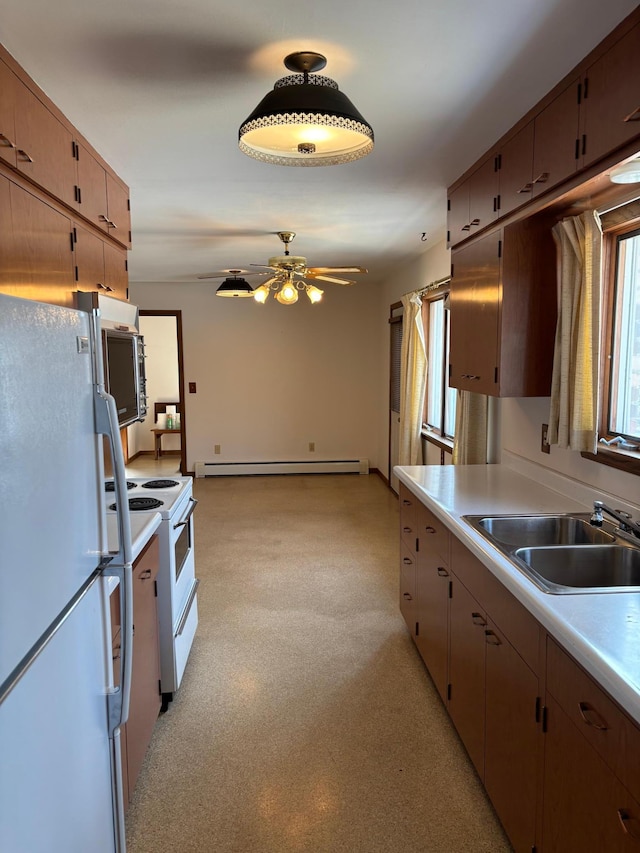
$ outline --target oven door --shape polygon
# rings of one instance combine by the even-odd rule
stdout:
[[[173,524],[173,541],[174,558],[173,562],[175,575],[174,582],[177,586],[183,569],[187,563],[192,551],[193,545],[193,523],[191,518],[198,501],[192,497],[190,497],[182,518]]]

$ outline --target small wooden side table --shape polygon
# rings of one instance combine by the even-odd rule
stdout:
[[[155,428],[151,430],[154,435],[155,449],[155,459],[158,460],[162,454],[162,449],[161,443],[163,434],[175,434],[180,435],[180,429],[169,429]]]

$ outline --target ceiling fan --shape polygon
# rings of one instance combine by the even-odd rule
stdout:
[[[304,279],[322,281],[343,285],[352,285],[354,281],[341,277],[335,274],[367,273],[366,268],[359,266],[336,266],[308,267],[306,257],[291,255],[288,247],[296,235],[290,231],[281,231],[276,234],[285,246],[285,254],[270,257],[267,265],[254,264],[250,266],[272,271],[272,275],[254,290],[244,278],[238,278],[242,274],[270,275],[267,273],[253,273],[243,270],[229,270],[222,273],[214,273],[198,276],[199,280],[226,276],[226,280],[218,289],[216,296],[253,296],[256,301],[264,303],[270,292],[274,291],[274,297],[282,304],[294,304],[297,300],[299,291],[304,290],[312,303],[316,303],[322,298],[323,292]]]

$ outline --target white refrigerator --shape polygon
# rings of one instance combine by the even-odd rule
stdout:
[[[131,647],[131,567],[130,532],[122,451],[119,441],[115,405],[98,381],[102,366],[100,348],[95,346],[97,319],[83,312],[0,294],[0,851],[19,853],[125,853],[119,730],[128,713]],[[107,552],[103,478],[103,435],[111,441],[117,478],[116,502],[127,509],[119,516],[119,552]],[[123,640],[122,689],[113,687],[108,590],[118,585],[109,576],[119,579]]]

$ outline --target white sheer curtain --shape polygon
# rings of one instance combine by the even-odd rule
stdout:
[[[427,362],[422,313],[422,299],[418,292],[405,294],[402,298],[403,312],[403,334],[401,352],[400,379],[400,425],[398,461],[400,465],[415,465],[423,463],[421,433],[423,417]]]
[[[548,439],[550,443],[572,450],[596,452],[597,446],[601,268],[602,233],[598,214],[594,211],[587,211],[579,216],[568,218],[556,224],[553,229],[558,255],[558,315],[555,344]]]
[[[488,462],[487,448],[488,426],[488,396],[466,391],[459,391],[456,409],[456,421],[452,464],[484,464]]]

